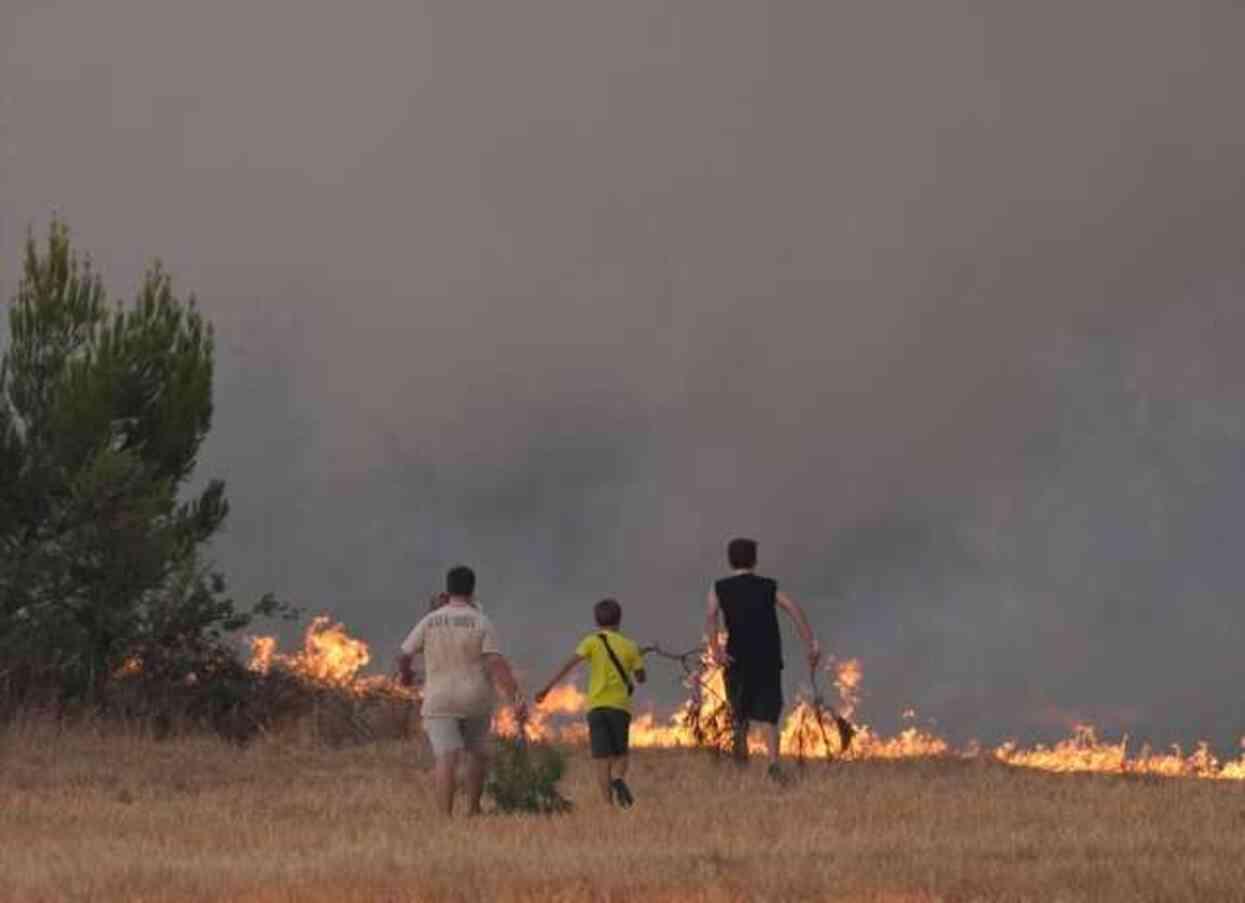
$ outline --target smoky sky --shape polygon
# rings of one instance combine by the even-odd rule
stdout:
[[[827,648],[864,664],[864,719],[887,729],[908,705],[955,739],[1051,739],[1080,718],[1160,744],[1206,737],[1227,753],[1244,732],[1239,643],[1245,632],[1238,521],[1245,502],[1245,117],[1240,116],[1245,9],[1233,2],[698,2],[215,2],[4,2],[0,16],[0,289],[12,296],[23,235],[62,215],[116,297],[131,296],[146,263],[157,256],[214,321],[218,336],[217,414],[198,474],[227,480],[233,513],[211,552],[242,599],[267,591],[342,619],[386,661],[452,563],[476,565],[484,603],[531,687],[567,655],[599,596],[618,595],[636,639],[691,646],[699,638],[705,592],[731,535],[757,536],[765,569],[806,606]],[[676,674],[654,666],[657,703],[678,699]],[[789,693],[801,684],[798,643],[787,631]]]

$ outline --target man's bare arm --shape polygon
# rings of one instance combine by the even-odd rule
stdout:
[[[520,699],[520,692],[518,684],[507,661],[502,655],[494,653],[484,655],[484,661],[490,677],[496,688],[513,703],[518,703]]]
[[[797,603],[780,590],[777,594],[777,603],[795,623],[807,650],[810,666],[816,668],[821,656],[821,649],[808,620],[803,610]]]
[[[414,655],[403,652],[399,654],[397,661],[399,680],[400,685],[406,687],[413,686],[414,680],[413,660]]]
[[[538,705],[543,703],[544,699],[556,684],[560,682],[581,662],[585,660],[582,656],[576,654],[566,661],[562,667],[550,681],[545,685],[543,689],[536,694],[535,701]]]

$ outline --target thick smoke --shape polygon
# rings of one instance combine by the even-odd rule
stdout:
[[[1080,717],[1162,743],[1206,736],[1228,751],[1242,732],[1235,637],[1245,634],[1234,524],[1243,504],[1245,140],[1239,105],[1245,13],[1233,2],[978,3],[589,2],[344,4],[222,3],[7,3],[0,15],[0,286],[11,295],[21,237],[60,211],[117,293],[131,292],[146,259],[158,255],[215,320],[219,336],[218,420],[201,471],[228,479],[234,511],[215,552],[243,595],[272,589],[315,610],[331,610],[387,656],[451,563],[477,565],[485,604],[533,681],[565,655],[601,594],[618,594],[638,639],[695,642],[706,589],[731,534],[757,535],[767,567],[806,605],[831,649],[864,660],[867,715],[885,727],[909,704],[957,738],[1051,737]],[[674,675],[657,677],[659,701],[678,697]],[[798,650],[790,637],[789,689],[799,684]]]

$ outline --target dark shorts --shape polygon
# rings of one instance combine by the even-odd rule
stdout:
[[[593,758],[610,758],[628,755],[630,713],[616,708],[601,707],[592,709],[587,714],[591,754]]]
[[[752,721],[775,724],[779,721],[783,705],[781,678],[781,669],[746,670],[735,667],[728,667],[725,674],[726,689],[733,716],[737,721]]]

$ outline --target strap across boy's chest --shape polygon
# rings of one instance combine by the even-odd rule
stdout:
[[[634,693],[634,686],[628,675],[626,670],[616,655],[609,643],[605,632],[600,632],[598,636],[602,643],[606,652],[618,674],[621,678],[626,688],[629,697]]]

